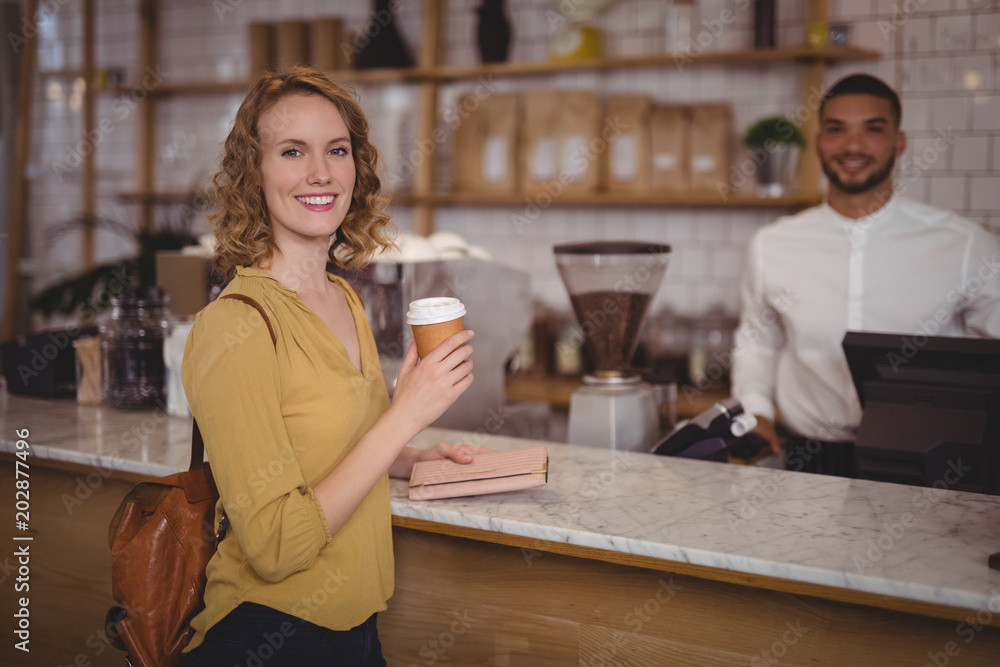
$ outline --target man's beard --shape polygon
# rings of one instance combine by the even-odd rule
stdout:
[[[871,175],[870,177],[861,183],[849,185],[844,183],[839,176],[831,166],[831,163],[824,159],[820,160],[823,171],[832,184],[847,194],[859,194],[867,192],[879,185],[888,177],[890,177],[894,168],[895,160],[895,151],[893,151],[884,167]]]

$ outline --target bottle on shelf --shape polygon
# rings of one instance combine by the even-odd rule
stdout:
[[[775,31],[775,0],[755,0],[754,5],[753,46],[756,49],[771,49],[776,46]]]
[[[686,53],[692,50],[693,42],[697,20],[697,6],[694,0],[672,0],[666,6],[665,33],[665,52],[670,53]]]

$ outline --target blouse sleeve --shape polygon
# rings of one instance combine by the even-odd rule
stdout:
[[[254,308],[235,300],[218,300],[199,313],[186,345],[182,369],[183,385],[203,437],[220,495],[232,528],[231,533],[257,574],[268,582],[277,582],[311,565],[322,547],[332,539],[324,513],[304,479],[284,425],[279,395],[280,381],[276,351],[264,320]]]

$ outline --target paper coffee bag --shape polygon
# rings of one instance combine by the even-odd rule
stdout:
[[[697,105],[691,108],[691,151],[690,155],[691,191],[717,191],[720,183],[729,183],[729,173],[732,160],[732,118],[731,109],[728,104]]]
[[[311,56],[311,65],[323,71],[332,71],[346,69],[345,61],[341,46],[344,37],[344,30],[343,19],[336,17],[325,17],[313,20],[311,26],[312,31],[310,36]]]
[[[609,147],[607,138],[601,139],[599,135],[602,121],[601,104],[595,91],[561,91],[558,95],[558,157],[559,179],[564,192],[575,194],[588,194],[603,188],[601,163]]]
[[[650,118],[652,110],[652,103],[649,96],[610,96],[607,101],[605,126],[615,128],[615,132],[610,134],[606,159],[601,162],[608,193],[644,194],[649,192],[651,183]]]
[[[520,111],[520,104],[518,95],[496,93],[484,98],[469,94],[458,99],[457,124],[453,136],[452,180],[454,189],[460,191],[494,193],[514,193],[517,188],[517,147]]]
[[[650,122],[651,166],[651,183],[653,192],[687,192],[690,188],[690,127],[689,122],[690,116],[688,107],[674,105],[657,106],[652,110]]]
[[[551,91],[530,91],[522,93],[523,119],[519,155],[520,190],[524,193],[533,193],[544,190],[545,186],[556,182],[559,174],[558,130],[559,108],[558,93]]]
[[[277,64],[280,72],[286,72],[293,66],[310,64],[311,49],[310,44],[310,23],[303,20],[283,20],[278,25]]]

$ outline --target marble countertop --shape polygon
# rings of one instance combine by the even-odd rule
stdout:
[[[543,443],[478,433],[429,429],[415,439],[413,445],[424,448],[441,440],[504,449],[545,444],[550,456],[549,481],[545,487],[505,494],[431,501],[409,501],[406,480],[391,480],[392,512],[398,516],[582,546],[927,603],[979,610],[1000,609],[1000,572],[986,567],[989,554],[1000,550],[1000,497],[697,461],[553,443]],[[110,469],[160,476],[188,467],[191,420],[166,416],[161,410],[134,412],[78,405],[70,400],[42,400],[0,394],[0,451],[14,451],[15,429],[29,428],[33,456],[93,467],[98,472]]]

